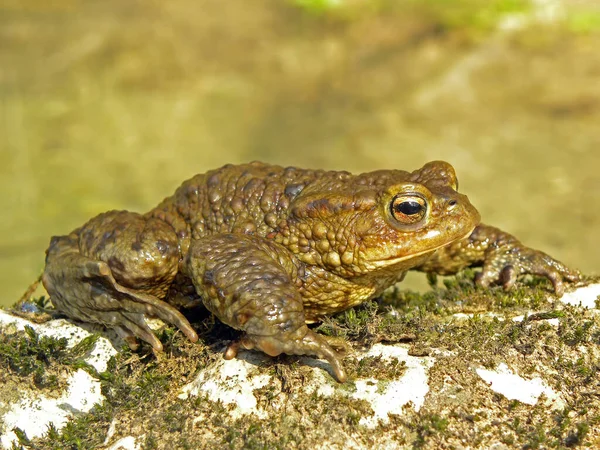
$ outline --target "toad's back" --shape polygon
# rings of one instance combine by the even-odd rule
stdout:
[[[167,198],[146,215],[158,218],[170,224],[176,230],[184,254],[191,240],[218,233],[240,233],[267,236],[288,216],[291,201],[308,186],[318,181],[331,187],[351,177],[351,173],[316,170],[308,170],[292,167],[286,168],[257,162],[241,165],[230,165],[202,174],[197,175],[183,183],[172,196]]]

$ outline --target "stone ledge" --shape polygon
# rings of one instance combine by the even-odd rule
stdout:
[[[50,391],[36,387],[30,376],[17,376],[2,362],[0,372],[11,392],[0,397],[0,444],[6,449],[18,441],[15,426],[25,434],[20,443],[27,449],[28,440],[34,440],[30,448],[46,448],[49,423],[65,439],[70,421],[97,421],[100,408],[111,421],[97,425],[103,439],[82,447],[119,449],[166,448],[173,439],[192,448],[209,448],[226,442],[234,448],[267,445],[276,448],[402,448],[437,445],[476,448],[510,448],[528,443],[589,448],[600,446],[600,383],[596,374],[587,372],[600,369],[600,318],[597,310],[600,284],[591,284],[568,293],[551,305],[554,314],[528,312],[516,314],[509,308],[480,313],[460,312],[444,316],[436,326],[453,336],[440,338],[444,346],[428,348],[426,356],[413,356],[413,344],[373,344],[366,350],[357,349],[344,361],[356,368],[350,382],[341,385],[332,380],[327,363],[309,358],[286,357],[274,359],[255,352],[241,352],[238,358],[226,362],[221,356],[222,342],[210,347],[178,341],[165,357],[146,363],[154,355],[119,355],[110,340],[101,335],[82,359],[87,365],[83,368],[59,367],[60,389]],[[92,333],[65,320],[54,320],[38,325],[0,310],[0,326],[3,336],[16,335],[29,325],[38,335],[66,339],[66,352]],[[121,389],[137,392],[155,379],[162,380],[140,400],[138,410],[111,391]],[[497,356],[486,351],[494,340],[507,343]],[[156,434],[151,432],[153,426],[167,427]],[[186,355],[186,348],[198,352],[195,356]],[[477,335],[485,336],[485,341],[477,342]],[[518,334],[511,343],[511,334]]]

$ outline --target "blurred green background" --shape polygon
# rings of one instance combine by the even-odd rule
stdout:
[[[184,0],[162,1],[5,0],[0,8],[0,212],[0,305],[12,304],[43,269],[44,251],[51,235],[66,233],[101,211],[118,208],[146,211],[172,192],[187,177],[222,165],[258,159],[283,165],[363,171],[382,168],[416,169],[430,159],[446,159],[456,167],[462,189],[482,213],[484,221],[516,234],[523,241],[589,273],[598,273],[600,208],[600,13],[598,1],[522,0]]]

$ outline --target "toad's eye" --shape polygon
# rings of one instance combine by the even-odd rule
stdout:
[[[427,209],[426,202],[422,197],[415,195],[399,195],[394,198],[390,206],[392,216],[399,222],[403,224],[413,224],[421,221],[424,217]]]

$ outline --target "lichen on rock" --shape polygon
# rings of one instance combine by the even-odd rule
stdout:
[[[509,294],[498,287],[485,290],[474,287],[470,272],[424,294],[390,290],[383,298],[335,316],[316,328],[319,332],[348,339],[352,348],[344,361],[350,377],[346,384],[335,382],[326,363],[309,358],[286,356],[271,358],[255,352],[241,352],[238,358],[226,362],[220,353],[235,333],[206,316],[196,325],[202,337],[196,345],[185,340],[178,331],[158,323],[157,333],[166,351],[156,356],[146,347],[134,354],[112,337],[108,339],[96,329],[95,334],[63,319],[37,324],[0,310],[0,373],[7,387],[0,398],[0,428],[2,448],[144,448],[219,448],[225,446],[232,448],[397,448],[467,446],[472,448],[551,447],[592,447],[600,445],[600,382],[597,376],[600,358],[600,318],[594,296],[600,294],[600,285],[591,281],[557,299],[549,294],[547,282],[534,277]]]

